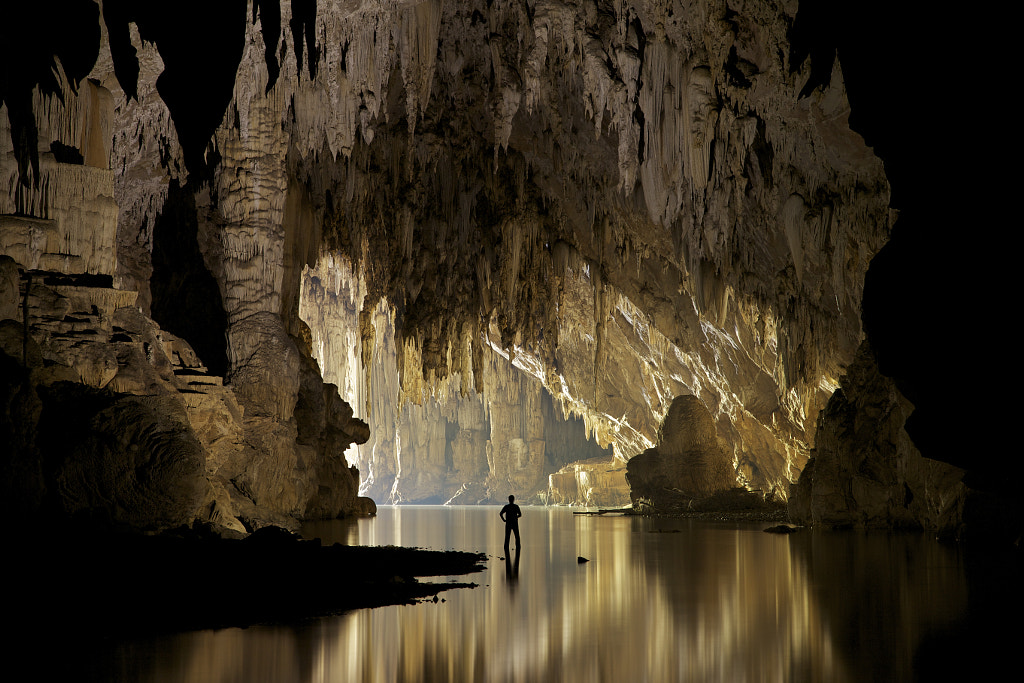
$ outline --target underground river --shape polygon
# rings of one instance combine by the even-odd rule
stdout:
[[[163,683],[246,682],[542,681],[914,681],[914,663],[920,652],[942,652],[943,634],[956,631],[968,608],[968,592],[962,551],[919,534],[802,531],[787,535],[763,533],[766,523],[738,523],[573,514],[568,508],[523,507],[521,552],[506,559],[498,507],[382,506],[375,518],[306,524],[303,535],[334,543],[480,551],[488,554],[487,571],[452,579],[476,582],[478,587],[440,591],[436,602],[362,610],[296,625],[201,631],[115,644],[100,664],[107,679]],[[300,583],[302,576],[279,578]]]

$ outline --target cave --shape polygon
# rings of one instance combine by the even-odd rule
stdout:
[[[1013,242],[995,119],[1009,61],[983,16],[964,17],[872,2],[703,0],[650,2],[479,0],[129,3],[122,0],[63,0],[0,11],[0,367],[3,505],[11,526],[150,536],[187,528],[230,540],[325,520],[367,520],[383,506],[502,505],[510,492],[526,505],[631,510],[654,516],[748,504],[808,530],[916,532],[977,552],[1002,576],[1018,570],[1024,511],[1008,427],[1006,333]]]

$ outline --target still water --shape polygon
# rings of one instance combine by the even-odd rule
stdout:
[[[488,553],[487,571],[455,579],[476,581],[478,588],[441,591],[438,602],[363,610],[298,626],[203,631],[120,645],[114,657],[119,679],[158,683],[470,681],[494,682],[845,681],[913,681],[912,661],[925,636],[951,626],[966,609],[967,591],[960,551],[918,535],[801,532],[790,536],[762,533],[767,524],[716,523],[617,516],[583,516],[564,508],[523,507],[521,554],[505,560],[499,507],[381,506],[376,518],[309,524],[302,533],[332,542],[478,551]],[[302,576],[280,578],[301,582]]]

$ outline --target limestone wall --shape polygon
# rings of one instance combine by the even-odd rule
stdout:
[[[222,284],[230,325],[223,352],[232,359],[230,381],[209,371],[188,341],[161,327],[148,315],[152,293],[146,281],[143,293],[123,285],[140,283],[139,272],[123,271],[118,258],[125,235],[139,228],[117,205],[135,183],[125,172],[130,152],[120,145],[125,113],[139,115],[119,87],[110,92],[110,57],[95,64],[93,78],[72,80],[58,61],[52,68],[57,92],[33,88],[30,121],[18,118],[5,103],[0,109],[0,176],[7,179],[0,194],[0,266],[3,270],[2,307],[5,410],[0,423],[12,439],[1,464],[11,514],[62,521],[70,518],[151,531],[200,520],[239,533],[270,523],[294,527],[298,519],[372,512],[372,502],[358,498],[358,476],[341,455],[351,442],[366,439],[365,426],[322,378],[298,327],[286,331],[280,314],[284,253],[287,248],[301,264],[303,244],[293,233],[308,234],[300,207],[285,215],[285,192],[274,189],[239,191],[236,215],[220,204],[216,221],[192,219],[191,224],[218,234],[225,259],[211,259],[216,280]],[[271,197],[272,224],[254,217],[252,207]],[[172,172],[167,164],[148,160],[166,185]],[[179,269],[185,281],[190,264],[170,262],[170,270]],[[195,297],[176,301],[179,310],[187,309]],[[202,310],[185,310],[202,325]],[[166,210],[165,225],[179,217]]]
[[[219,368],[243,411],[243,460],[255,467],[234,479],[245,498],[288,515],[303,515],[325,446],[303,406],[328,404],[308,380],[314,356],[354,408],[349,434],[358,442],[368,420],[367,490],[386,500],[438,499],[461,491],[485,470],[484,491],[512,485],[545,489],[548,475],[567,463],[549,463],[542,404],[549,395],[555,413],[582,421],[585,433],[622,462],[651,446],[673,396],[692,393],[708,408],[742,485],[784,498],[813,446],[813,422],[861,340],[860,301],[867,263],[886,240],[891,222],[888,185],[879,160],[851,127],[841,64],[806,93],[811,64],[791,58],[789,34],[798,3],[736,0],[630,2],[471,0],[321,2],[301,17],[286,3],[197,6],[188,17],[176,4],[136,4],[104,2],[96,55],[79,103],[62,110],[46,98],[32,110],[55,134],[40,136],[40,175],[56,179],[29,192],[9,173],[7,213],[29,206],[34,220],[56,220],[41,197],[74,197],[82,212],[65,211],[66,239],[97,232],[73,251],[137,297],[139,306]],[[301,273],[329,260],[346,261],[356,283],[309,294],[335,300],[357,320],[358,335],[302,302]],[[45,150],[55,137],[90,160],[71,172],[52,172]],[[109,126],[112,192],[88,174],[103,154]],[[18,244],[40,243],[51,223],[18,226]],[[104,210],[103,230],[117,206],[115,239],[87,223]],[[373,359],[392,340],[396,375]],[[92,115],[109,95],[110,118]],[[486,469],[467,454],[483,445]]]

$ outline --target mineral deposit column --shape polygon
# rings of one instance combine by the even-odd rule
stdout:
[[[200,225],[200,238],[205,248],[207,263],[219,283],[227,319],[228,379],[244,409],[246,448],[252,466],[242,476],[242,485],[256,503],[286,514],[301,514],[309,495],[305,461],[315,455],[311,447],[297,444],[293,416],[298,397],[302,356],[281,318],[285,249],[284,213],[288,192],[286,161],[288,135],[283,126],[287,90],[279,85],[265,92],[268,79],[262,53],[262,36],[250,26],[246,53],[240,63],[231,103],[214,139],[219,158],[206,207],[199,206],[201,223],[206,208],[206,223]],[[213,250],[220,250],[219,258],[210,258]]]

